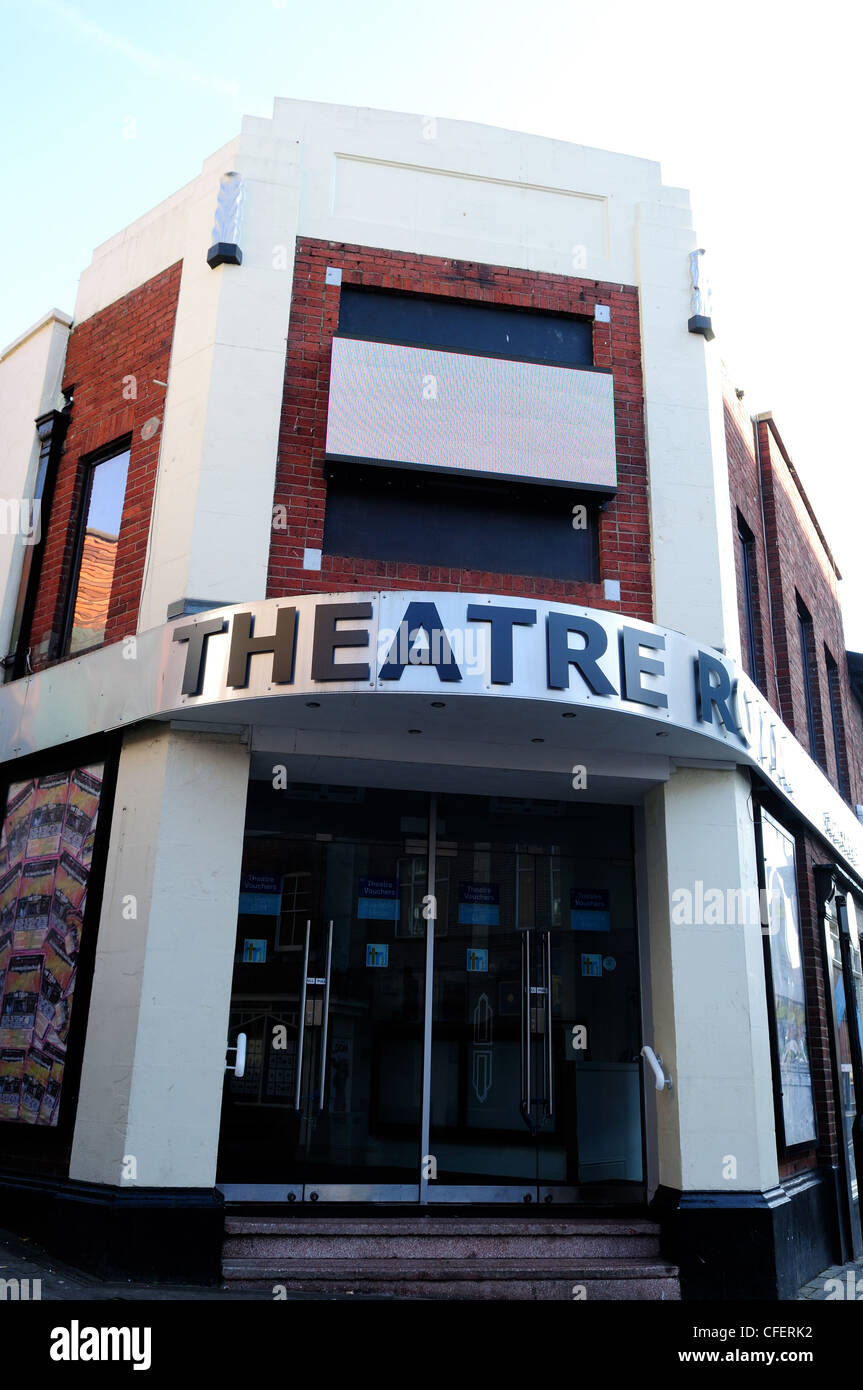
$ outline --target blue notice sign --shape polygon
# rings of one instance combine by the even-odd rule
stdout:
[[[388,944],[384,943],[366,944],[366,966],[372,968],[388,968]]]
[[[572,930],[608,932],[611,930],[610,921],[610,898],[608,890],[584,890],[572,889],[570,893],[570,926]]]
[[[280,875],[265,873],[242,873],[240,888],[242,892],[256,892],[269,894],[281,892],[282,880]]]
[[[400,916],[399,893],[399,883],[398,879],[382,878],[360,878],[357,911],[358,918],[362,920],[377,920],[398,921]]]
[[[499,908],[500,894],[498,885],[487,883],[468,883],[462,882],[459,886],[459,898],[458,919],[459,925],[499,926]]]
[[[473,972],[488,973],[488,949],[482,948],[467,948],[467,957],[466,968],[468,972]]]
[[[265,873],[243,873],[241,877],[238,911],[242,915],[272,915],[277,916],[281,913],[282,879],[280,875]]]

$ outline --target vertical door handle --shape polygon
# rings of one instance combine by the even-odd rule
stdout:
[[[330,992],[331,967],[334,923],[331,919],[328,925],[328,936],[325,971],[325,985],[323,1007],[320,1072],[319,1091],[319,1112],[323,1112],[325,1099],[326,1069]]]
[[[522,933],[522,1028],[521,1032],[522,1042],[522,1087],[521,1110],[523,1119],[533,1133],[533,1126],[530,1113],[531,1105],[531,1008],[530,969],[530,932],[526,929]]]
[[[295,1093],[295,1110],[300,1111],[302,1071],[305,1025],[308,967],[311,923],[309,919],[306,924],[304,952],[302,970],[299,1015],[299,1023],[296,1065],[297,1071]]]
[[[551,934],[548,930],[545,934],[546,955],[545,964],[545,983],[546,987],[545,1006],[546,1062],[547,1081],[546,1114],[550,1120],[553,1116],[553,1061],[552,1014],[552,971]]]

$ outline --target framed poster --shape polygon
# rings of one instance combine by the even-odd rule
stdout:
[[[82,929],[104,770],[102,763],[56,773],[50,773],[10,785],[0,835],[0,1119],[35,1126],[57,1126]]]

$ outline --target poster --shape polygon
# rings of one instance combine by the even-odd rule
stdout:
[[[34,1125],[57,1125],[83,920],[104,767],[96,765],[39,777],[10,787],[0,838],[0,1119]]]
[[[473,883],[461,882],[459,888],[458,924],[462,925],[499,926],[499,910],[500,894],[498,885],[489,883]]]
[[[611,928],[609,891],[604,889],[571,889],[570,894],[570,926],[572,930],[609,932]]]
[[[357,915],[360,920],[384,920],[398,922],[400,917],[399,880],[389,878],[361,878],[359,880],[359,889],[357,909]]]
[[[280,875],[264,873],[242,873],[241,878],[238,911],[240,915],[267,915],[280,916],[282,908],[282,879]]]

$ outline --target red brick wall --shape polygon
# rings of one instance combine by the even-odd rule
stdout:
[[[105,639],[110,644],[136,630],[161,434],[160,428],[146,440],[141,433],[146,421],[162,418],[165,388],[155,383],[167,380],[182,262],[177,263],[74,328],[68,346],[63,389],[74,387],[74,400],[48,528],[38,596],[30,632],[31,664],[35,670],[57,658],[71,574],[74,545],[86,469],[83,461],[93,452],[131,435],[129,471]]]
[[[274,504],[287,507],[288,527],[273,530],[267,592],[272,597],[308,592],[384,587],[501,592],[578,603],[622,612],[650,621],[653,613],[637,289],[632,287],[302,238],[298,240]],[[391,563],[324,554],[321,572],[302,569],[303,548],[322,548],[327,486],[323,475],[331,340],[338,323],[340,287],[325,285],[326,266],[341,267],[344,283],[591,316],[596,302],[611,306],[611,324],[594,324],[594,364],[613,369],[619,493],[599,519],[600,576],[621,582],[620,602],[603,598],[603,583],[568,582],[527,576],[415,565],[409,556]]]
[[[814,659],[811,674],[819,758],[834,787],[838,784],[824,646],[839,666],[842,714],[847,752],[845,763],[851,790],[851,804],[863,803],[863,717],[850,688],[835,566],[826,543],[817,526],[773,422],[765,419],[754,424],[733,391],[725,392],[726,437],[733,525],[736,533],[738,512],[753,534],[756,563],[755,623],[763,693],[808,752],[809,739],[797,614],[797,593],[813,619]],[[741,561],[737,555],[740,620],[744,631]],[[764,518],[759,491],[759,449]]]
[[[736,537],[738,513],[752,534],[755,557],[755,632],[759,664],[759,684],[765,696],[808,751],[809,741],[797,616],[798,593],[813,620],[814,658],[812,673],[815,701],[820,707],[819,752],[829,779],[838,787],[824,650],[825,644],[839,667],[843,716],[852,804],[863,800],[863,721],[848,678],[835,567],[772,420],[753,421],[731,387],[725,392],[725,423],[732,517]],[[828,846],[798,826],[796,838],[801,940],[806,996],[808,1040],[818,1134],[817,1143],[791,1157],[779,1158],[780,1180],[822,1164],[835,1165],[839,1158],[840,1137],[833,1090],[833,1064],[828,1027],[829,983],[825,978],[822,941],[823,925],[818,912],[813,867],[833,858]],[[738,546],[736,556],[741,633],[745,632],[741,556]],[[786,811],[778,805],[771,806],[780,821],[793,828]],[[777,1138],[781,1154],[781,1114],[776,1114]]]

